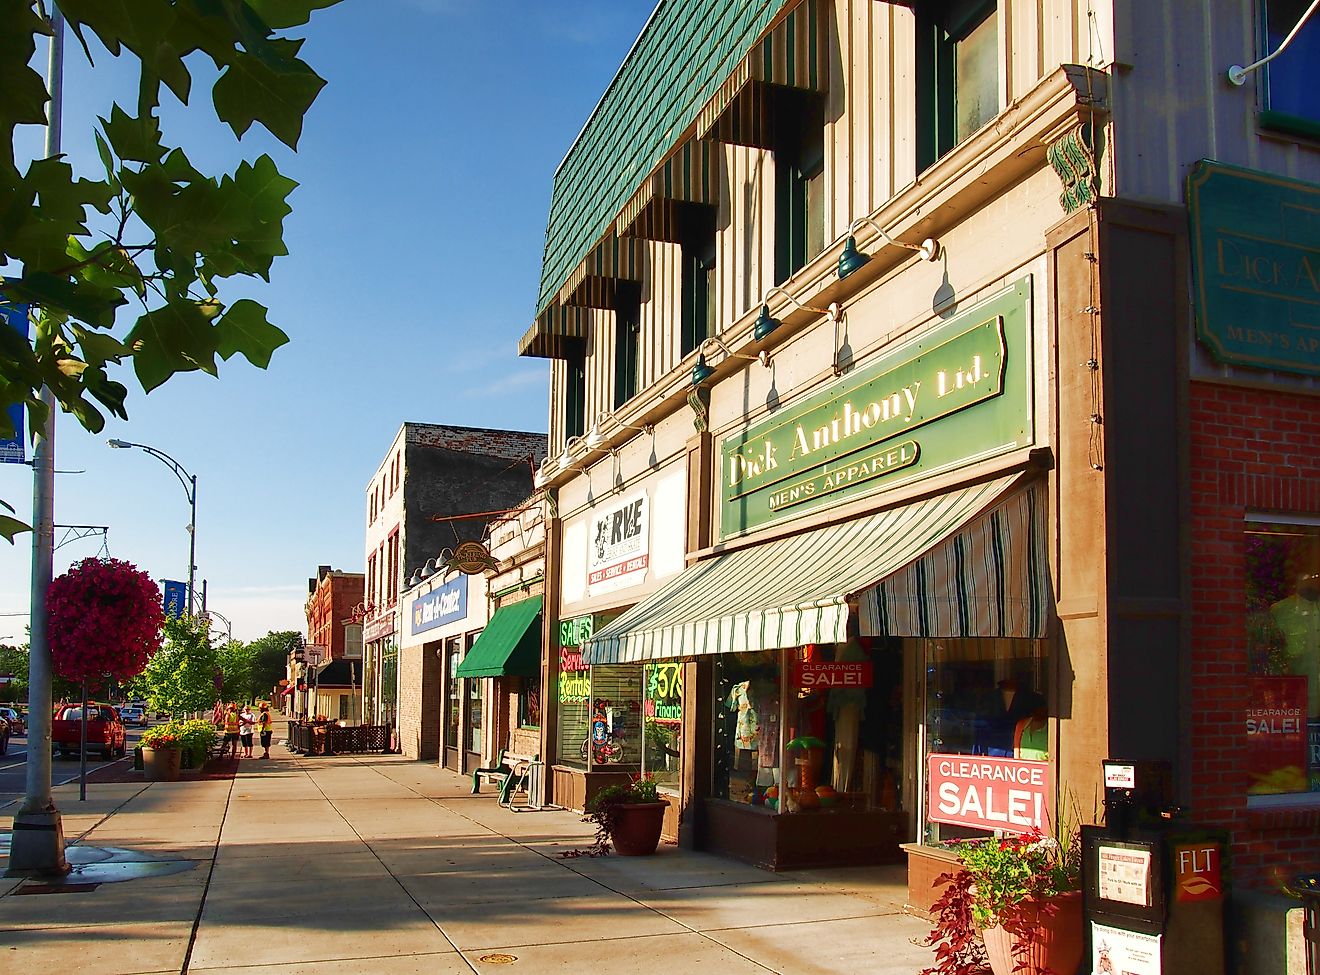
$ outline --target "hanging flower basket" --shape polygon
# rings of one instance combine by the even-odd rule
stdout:
[[[52,581],[48,591],[49,637],[54,671],[72,680],[96,680],[106,674],[123,681],[141,673],[153,653],[161,647],[163,616],[161,591],[152,578],[129,563],[122,560],[89,558],[73,565],[65,574]]]

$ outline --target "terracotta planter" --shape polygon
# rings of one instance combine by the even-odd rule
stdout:
[[[1000,927],[988,928],[982,934],[993,975],[1040,975],[1047,970],[1055,975],[1074,975],[1082,961],[1084,951],[1082,897],[1080,891],[1072,891],[1050,900],[1056,909],[1046,917],[1040,917],[1035,903],[1024,908],[1033,927],[1032,936],[1019,954],[1013,952],[1019,940]],[[1015,965],[1024,960],[1027,968],[1015,970]]]
[[[180,748],[168,748],[156,749],[148,747],[142,747],[142,754],[143,765],[147,781],[173,782],[179,780],[182,754]]]
[[[668,801],[663,800],[655,803],[623,803],[615,806],[615,826],[610,837],[615,850],[620,856],[640,856],[654,854],[658,846],[665,812],[669,805]]]

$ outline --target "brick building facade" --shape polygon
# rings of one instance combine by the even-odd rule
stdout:
[[[352,573],[322,565],[318,567],[317,576],[308,580],[308,597],[306,605],[307,644],[326,647],[329,651],[322,663],[347,657],[361,658],[362,649],[360,620],[355,621],[354,611],[363,601],[365,578],[364,573]]]

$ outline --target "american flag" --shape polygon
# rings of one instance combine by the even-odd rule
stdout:
[[[217,724],[221,723],[224,713],[224,706],[223,701],[217,699],[213,712],[213,724]]]

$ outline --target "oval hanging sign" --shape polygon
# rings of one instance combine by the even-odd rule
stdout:
[[[469,575],[495,569],[498,564],[485,545],[477,541],[468,541],[459,544],[447,562],[447,566],[458,570]]]

